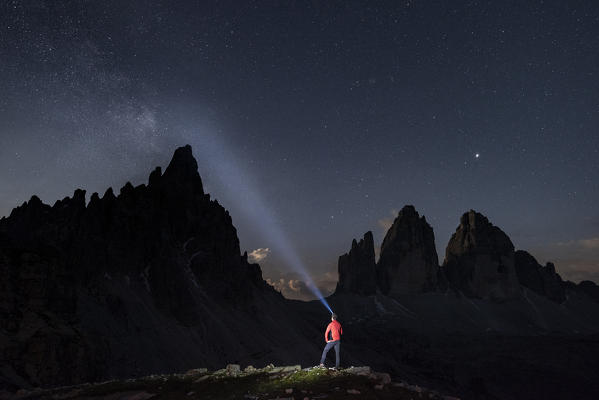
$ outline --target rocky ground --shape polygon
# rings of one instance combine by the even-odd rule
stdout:
[[[368,399],[436,399],[451,400],[456,398],[442,395],[434,391],[402,382],[393,382],[387,373],[373,372],[370,367],[352,367],[338,370],[316,367],[303,369],[298,365],[277,367],[273,365],[258,369],[250,366],[242,370],[239,365],[231,364],[225,368],[215,371],[209,371],[204,368],[190,370],[183,374],[152,375],[136,379],[119,380],[49,389],[20,390],[17,394],[0,394],[0,399],[34,399],[87,400],[98,399],[121,400],[172,399],[245,399],[249,400],[268,399]]]

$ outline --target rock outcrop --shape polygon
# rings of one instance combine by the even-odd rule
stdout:
[[[116,197],[111,188],[101,198],[95,192],[86,206],[85,191],[79,190],[51,206],[43,204],[36,195],[0,220],[0,328],[4,336],[0,346],[0,389],[75,383],[114,376],[119,377],[184,369],[199,363],[210,365],[268,354],[274,346],[289,347],[288,340],[310,347],[310,343],[293,333],[294,316],[289,316],[283,297],[263,281],[259,265],[248,263],[246,254],[241,255],[236,231],[229,213],[205,192],[190,145],[177,149],[163,175],[159,166],[150,175],[148,185],[125,184]],[[273,322],[285,318],[285,325]]]
[[[559,274],[556,273],[554,264],[549,262],[545,266],[541,266],[534,257],[527,252],[522,250],[515,251],[515,266],[518,279],[521,285],[529,289],[558,303],[562,303],[566,299],[564,283]]]
[[[363,238],[358,242],[354,239],[349,253],[344,254],[338,258],[338,268],[339,280],[337,285],[336,292],[356,293],[362,295],[368,295],[376,293],[376,277],[375,260],[374,243],[372,231],[365,233]]]
[[[566,298],[573,294],[575,295],[579,295],[581,294],[587,298],[599,304],[599,286],[594,282],[587,280],[583,280],[577,284],[573,282],[569,281],[563,282],[563,286],[566,293]]]
[[[578,291],[583,293],[592,299],[596,302],[599,302],[599,286],[594,282],[586,280],[583,281],[579,282],[580,283],[576,286]]]
[[[212,372],[205,368],[194,368],[185,373],[153,375],[132,379],[49,389],[20,390],[17,398],[38,399],[66,399],[81,400],[93,398],[124,399],[135,400],[157,398],[188,398],[251,399],[257,400],[266,398],[289,399],[297,398],[302,399],[340,398],[347,394],[359,394],[358,398],[380,398],[382,392],[388,398],[397,398],[422,397],[434,400],[447,400],[456,398],[444,396],[434,390],[402,381],[393,382],[389,373],[372,371],[370,367],[364,366],[337,369],[309,368],[302,369],[300,365],[276,366],[272,364],[262,368],[256,368],[250,365],[241,371],[241,365],[230,364],[223,368]],[[264,393],[264,386],[269,388],[269,393]],[[0,398],[4,398],[0,392]]]
[[[377,265],[377,275],[378,285],[383,293],[392,296],[419,293],[435,290],[438,283],[439,267],[437,254],[434,241],[434,233],[424,216],[420,217],[413,206],[408,205],[403,207],[386,234],[381,247],[380,258]]]
[[[520,293],[520,288],[516,274],[514,256],[514,247],[508,236],[497,227],[491,224],[485,216],[472,210],[461,216],[460,224],[448,243],[443,268],[450,284],[467,296],[500,301],[518,297]]]

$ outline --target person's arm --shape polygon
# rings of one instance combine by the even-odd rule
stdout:
[[[341,336],[343,333],[342,327],[340,324],[339,328],[339,332]]]
[[[328,335],[331,329],[331,325],[329,324],[327,327],[327,328],[325,332],[325,341],[328,343],[329,342],[328,337]]]

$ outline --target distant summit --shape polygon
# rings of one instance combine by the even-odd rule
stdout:
[[[510,239],[501,229],[491,224],[485,216],[472,210],[461,216],[460,224],[448,243],[443,267],[449,282],[456,288],[468,296],[496,300],[503,300],[517,297],[521,293],[514,263],[514,247]]]
[[[556,302],[561,303],[566,300],[566,294],[565,285],[560,275],[556,272],[554,264],[549,262],[543,267],[538,263],[534,257],[527,252],[522,250],[515,251],[515,264],[517,276],[520,283],[531,290]]]
[[[358,244],[354,238],[351,248],[349,252],[339,257],[338,264],[339,279],[336,291],[341,292],[356,293],[366,295],[374,294],[376,291],[376,278],[375,261],[374,242],[372,232],[368,231]]]
[[[354,238],[350,252],[339,257],[338,267],[339,273],[339,281],[336,292],[354,293],[364,295],[374,294],[377,290],[381,293],[392,297],[404,294],[413,294],[436,290],[439,282],[439,267],[432,229],[424,217],[420,217],[413,206],[407,205],[400,212],[385,236],[381,249],[380,259],[376,264],[372,232],[367,232],[358,244]]]
[[[461,216],[459,225],[448,243],[443,265],[439,266],[433,230],[424,217],[419,215],[413,205],[407,205],[402,208],[384,237],[378,262],[374,263],[374,245],[371,232],[367,232],[359,243],[353,240],[350,252],[340,256],[338,264],[339,282],[335,293],[352,293],[360,295],[371,295],[377,293],[396,298],[401,296],[432,292],[452,292],[469,297],[501,302],[521,298],[524,288],[559,304],[567,299],[568,291],[599,302],[599,286],[589,280],[578,284],[563,281],[552,263],[542,266],[528,253],[522,250],[515,251],[514,246],[509,237],[480,213],[470,210]]]
[[[424,216],[420,217],[418,213],[412,205],[406,205],[402,209],[385,236],[381,248],[380,258],[377,266],[378,282],[382,292],[392,297],[398,295],[420,293],[437,289],[439,280],[439,267],[433,230],[426,220]]]

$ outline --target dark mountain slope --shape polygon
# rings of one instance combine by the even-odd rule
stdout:
[[[52,207],[44,204],[35,196],[0,221],[0,342],[1,386],[8,387],[64,384],[108,378],[180,370],[200,365],[215,367],[227,362],[280,362],[294,355],[301,362],[312,344],[306,341],[299,318],[288,313],[286,300],[262,279],[260,267],[247,261],[247,255],[241,255],[237,235],[228,212],[205,192],[189,145],[176,150],[164,175],[158,167],[150,174],[149,184],[134,187],[128,182],[116,197],[109,188],[101,199],[95,192],[86,207],[84,190],[77,190],[72,197],[57,201]]]

